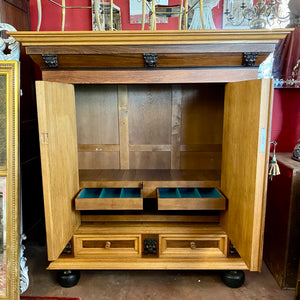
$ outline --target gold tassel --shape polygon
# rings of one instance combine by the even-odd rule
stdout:
[[[273,156],[270,162],[269,167],[269,177],[271,180],[274,178],[272,177],[280,174],[280,170],[278,165],[276,157],[275,150],[277,143],[278,142],[272,142],[270,143],[274,145],[273,154]]]

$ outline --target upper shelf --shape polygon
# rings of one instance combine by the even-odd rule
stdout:
[[[186,68],[209,69],[205,74],[207,78],[207,73],[212,72],[210,68],[233,68],[258,67],[270,53],[274,51],[276,44],[294,29],[279,29],[277,30],[213,30],[161,31],[81,31],[59,32],[25,32],[27,31],[8,32],[26,48],[26,53],[30,55],[34,62],[38,64],[43,71],[43,78],[55,80],[57,73],[52,71],[62,71],[60,74],[63,81],[77,83],[78,75],[74,73],[72,78],[61,73],[67,70],[85,70],[89,72],[96,69],[113,71],[129,69],[143,70],[148,69],[155,70]],[[165,73],[161,73],[148,80],[150,82],[161,76],[161,82],[164,82]],[[100,81],[90,74],[87,82]],[[103,76],[115,78],[119,75],[111,72]],[[224,73],[220,78],[222,82],[231,77]],[[176,79],[176,71],[174,79],[169,79],[165,82],[174,82],[182,80],[182,78]],[[249,78],[256,78],[253,71],[249,71]],[[189,77],[186,81],[193,82],[195,75]],[[233,82],[241,76],[236,73],[237,78],[229,79]],[[211,75],[215,81],[215,71]],[[118,76],[123,80],[124,74]],[[98,72],[98,78],[103,75]],[[140,77],[140,72],[135,75]]]

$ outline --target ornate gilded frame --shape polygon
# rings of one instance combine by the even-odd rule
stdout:
[[[19,122],[19,100],[20,96],[19,77],[19,62],[15,61],[0,61],[0,190],[1,194],[0,208],[2,208],[1,219],[2,223],[0,235],[1,235],[2,257],[0,260],[0,268],[1,272],[0,281],[2,287],[0,290],[0,299],[5,299],[10,300],[19,299],[20,291],[20,251],[19,194]]]

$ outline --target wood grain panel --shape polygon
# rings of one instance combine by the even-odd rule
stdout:
[[[188,53],[192,54],[199,53],[218,53],[224,59],[226,54],[246,52],[260,52],[263,54],[273,52],[275,48],[271,43],[251,43],[251,45],[244,43],[227,43],[221,44],[214,43],[210,44],[201,44],[195,45],[191,44],[169,45],[164,44],[138,45],[120,45],[90,45],[87,47],[84,45],[77,45],[76,47],[68,45],[61,46],[53,44],[51,48],[47,48],[47,53],[52,54],[67,54],[71,55],[82,54],[80,55],[103,54],[107,55],[110,54],[132,54],[149,53],[149,52],[161,54],[179,54],[184,55]],[[45,49],[44,46],[37,45],[26,48],[31,57],[41,57],[37,54],[44,53]]]
[[[143,258],[135,259],[129,258],[120,262],[120,259],[91,259],[64,257],[52,262],[48,267],[49,270],[64,270],[68,269],[83,270],[131,270],[184,270],[247,270],[248,268],[242,259],[240,258],[215,257],[211,258],[205,257],[201,258],[197,257],[193,259],[183,259],[165,258],[167,259],[162,258],[158,259],[154,258],[145,259]]]
[[[228,208],[222,219],[222,223],[226,232],[240,255],[244,260],[250,270],[257,271],[261,269],[262,251],[262,242],[265,206],[265,200],[269,151],[270,110],[271,110],[272,81],[265,79],[238,83],[228,84],[226,88],[224,118],[224,127],[222,161],[221,189],[228,200]]]
[[[182,117],[181,140],[181,144],[222,144],[222,138],[223,117],[224,95],[224,87],[222,84],[218,85],[200,84],[202,85],[184,85],[182,92],[183,96],[182,103]]]
[[[36,83],[38,113],[40,142],[40,146],[42,165],[44,198],[47,240],[48,260],[56,260],[66,245],[71,239],[75,229],[80,225],[80,215],[73,210],[73,199],[79,190],[77,147],[77,138],[76,129],[74,89],[72,85],[57,83],[43,82],[41,81]]]
[[[135,151],[171,151],[171,145],[130,145],[129,148],[129,150],[134,152]]]
[[[131,70],[129,73],[128,70],[61,70],[57,71],[53,70],[43,70],[42,73],[43,80],[55,82],[61,82],[78,84],[95,84],[99,83],[106,84],[136,84],[138,79],[139,84],[157,83],[164,84],[175,83],[173,84],[184,83],[219,83],[240,81],[241,79],[246,80],[256,79],[258,76],[258,68],[230,68],[218,69],[217,74],[214,68],[203,68],[196,69],[184,68],[169,70],[163,69],[147,70]]]
[[[30,26],[29,27],[30,22],[29,9],[29,1],[20,1],[22,0],[15,1],[9,0],[11,1],[5,1],[1,0],[1,23],[7,23],[14,26],[17,30],[21,31],[22,30],[27,30]],[[26,24],[25,28],[24,24]]]
[[[170,144],[171,128],[171,91],[170,87],[159,85],[134,85],[128,87],[129,130],[129,141],[130,145],[143,145],[152,144],[156,145],[163,144],[161,145]]]
[[[128,119],[128,99],[127,86],[125,85],[119,85],[118,88],[118,108],[119,120],[118,125],[119,123],[120,151],[120,169],[129,169],[129,140]]]
[[[119,151],[120,151],[120,146],[118,145],[112,145],[104,144],[106,145],[100,144],[79,144],[78,147],[78,151],[81,152],[86,152],[84,151],[91,152],[96,151],[96,152]]]
[[[127,170],[103,170],[96,169],[92,170],[79,170],[80,178],[80,183],[88,182],[119,181],[144,181],[144,186],[146,186],[148,181],[151,181],[158,186],[162,186],[162,182],[161,184],[160,181],[166,182],[178,182],[191,182],[195,181],[206,182],[204,181],[213,182],[220,182],[220,170],[184,170],[156,169],[147,169],[133,170],[135,169]]]
[[[169,152],[130,152],[130,167],[133,169],[170,169],[170,163],[171,153]]]
[[[198,222],[208,223],[210,222],[215,223],[219,223],[219,215],[190,215],[171,215],[159,214],[161,215],[154,214],[148,215],[144,214],[130,215],[129,214],[125,215],[86,215],[82,214],[81,216],[82,222],[162,222],[185,223]]]
[[[181,124],[181,107],[182,95],[181,86],[175,85],[177,86],[172,86],[172,122],[171,143],[172,147],[171,154],[171,169],[180,169],[180,146],[181,138],[180,140]]]
[[[58,64],[60,68],[103,68],[144,68],[144,63],[143,54],[111,54],[90,54],[85,56],[81,54],[77,55],[76,54],[68,55],[70,54],[57,55]],[[158,54],[157,67],[208,67],[206,66],[215,67],[242,66],[243,56],[241,52],[234,53],[221,53],[206,53],[184,54],[180,53],[172,54]],[[258,56],[254,66],[257,66],[267,58],[268,53],[263,53]],[[39,63],[46,67],[39,57],[34,57]]]
[[[117,86],[93,85],[78,85],[76,88],[76,113],[78,137],[78,144],[119,144],[118,121]]]
[[[181,152],[180,155],[180,168],[183,169],[195,169],[212,170],[210,169],[220,170],[221,168],[222,153],[220,152]]]
[[[124,46],[143,45],[153,47],[153,45],[174,45],[178,46],[178,53],[180,53],[180,46],[189,45],[212,45],[217,44],[221,45],[232,44],[261,44],[260,50],[265,49],[265,44],[275,44],[281,39],[285,38],[286,35],[294,29],[286,27],[285,29],[263,30],[199,30],[169,30],[147,31],[78,31],[60,32],[54,31],[46,32],[32,32],[28,31],[22,32],[14,32],[12,35],[26,46],[42,46],[49,45],[50,49],[54,45],[63,47],[70,46],[86,46],[87,48],[91,46],[102,46],[106,45],[115,46]]]
[[[120,165],[119,156],[119,152],[116,152],[111,151],[107,152],[79,152],[78,154],[79,168],[82,169],[119,169]]]

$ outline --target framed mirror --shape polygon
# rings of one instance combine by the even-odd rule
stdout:
[[[10,300],[19,299],[20,289],[19,279],[20,255],[19,251],[20,247],[19,220],[19,89],[19,62],[15,61],[0,61],[0,299],[5,299]]]

